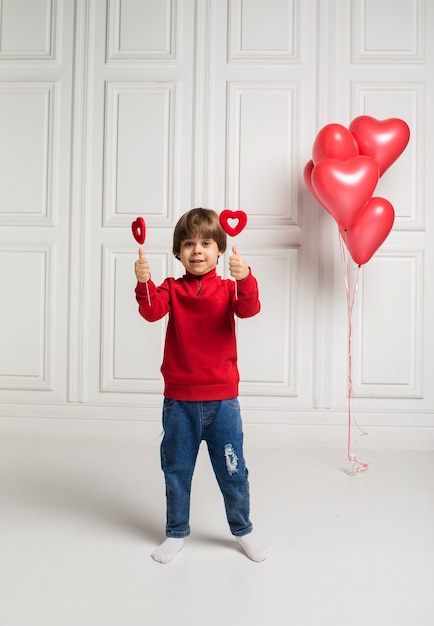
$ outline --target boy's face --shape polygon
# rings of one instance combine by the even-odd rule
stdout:
[[[218,259],[222,254],[219,250],[216,242],[210,238],[199,238],[184,239],[181,243],[180,259],[185,269],[194,275],[201,276],[207,273],[216,267]]]

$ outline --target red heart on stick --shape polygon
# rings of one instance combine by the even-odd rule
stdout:
[[[145,221],[143,217],[139,217],[134,221],[133,221],[131,226],[133,235],[135,239],[140,245],[144,244],[146,236],[146,226]]]
[[[340,161],[336,159],[326,159],[315,165],[311,173],[311,181],[317,197],[321,203],[335,219],[341,229],[347,229],[351,227],[357,216],[372,195],[379,178],[379,169],[377,164],[372,158],[365,156],[358,156],[346,161]]]
[[[352,121],[349,127],[350,132],[352,133],[359,147],[360,154],[374,158],[378,164],[381,176],[400,155],[406,147],[410,137],[410,131],[408,126],[403,120],[396,118],[392,118],[381,121],[369,116],[359,116]]]
[[[365,264],[373,255],[382,244],[388,235],[393,225],[395,213],[392,204],[386,199],[379,197],[374,197],[370,199],[357,218],[352,227],[342,234],[343,239],[354,261],[359,265]]]
[[[219,218],[220,224],[226,233],[231,236],[235,236],[239,234],[245,227],[247,223],[247,217],[246,213],[240,210],[236,211],[232,211],[228,209],[224,209],[220,214]],[[228,222],[229,219],[238,220],[238,222],[235,226],[231,226]]]

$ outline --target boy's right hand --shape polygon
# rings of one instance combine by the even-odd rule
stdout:
[[[139,250],[139,259],[135,263],[135,273],[138,281],[143,283],[147,282],[150,278],[149,264],[145,256],[142,247]]]

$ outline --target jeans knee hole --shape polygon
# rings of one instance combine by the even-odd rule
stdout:
[[[238,458],[233,448],[232,444],[226,444],[224,449],[226,464],[227,471],[230,476],[238,472]]]

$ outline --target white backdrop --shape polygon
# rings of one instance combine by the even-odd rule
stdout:
[[[434,93],[434,0],[119,0],[2,0],[0,45],[0,414],[9,429],[49,417],[51,426],[64,418],[159,421],[162,385],[159,370],[165,322],[148,325],[139,317],[134,297],[134,261],[138,250],[130,231],[131,220],[142,214],[148,226],[146,248],[155,281],[181,270],[170,254],[173,227],[180,215],[193,206],[247,211],[249,225],[236,241],[260,283],[262,315],[238,324],[242,400],[245,421],[274,437],[279,426],[315,427],[321,437],[345,426],[347,402],[347,316],[343,275],[336,224],[308,193],[302,177],[317,131],[330,121],[346,125],[357,115],[404,118],[412,132],[407,150],[382,178],[375,193],[391,200],[397,214],[392,234],[361,272],[353,317],[353,411],[361,423],[391,438],[391,430],[416,434],[431,445],[434,422],[433,260],[434,246],[433,127]],[[219,269],[227,272],[227,254]]]

